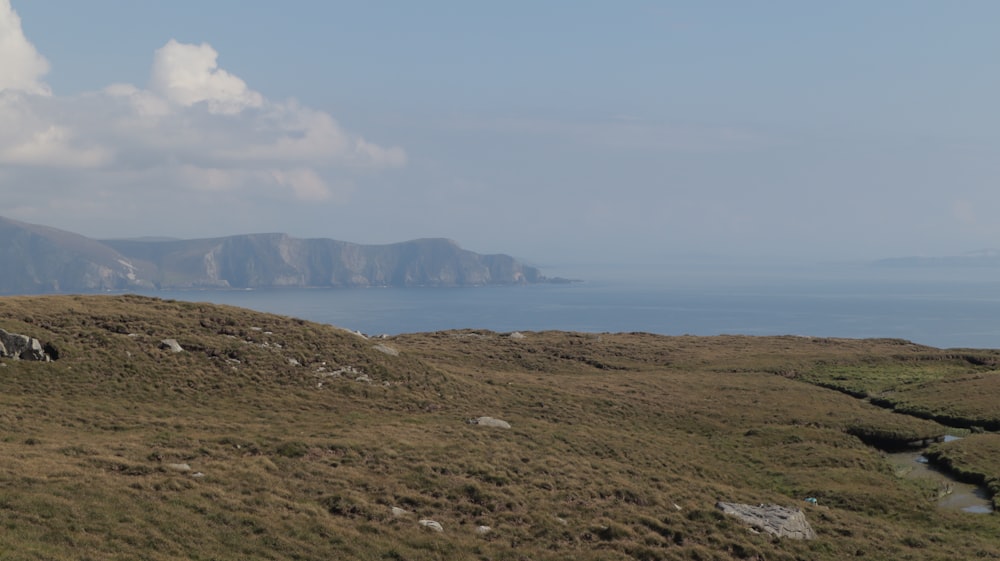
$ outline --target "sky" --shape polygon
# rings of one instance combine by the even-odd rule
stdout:
[[[665,264],[684,256],[845,260],[918,255],[954,255],[1000,245],[1000,33],[1000,4],[991,0],[950,2],[911,0],[820,2],[511,0],[506,2],[251,0],[0,0],[0,215],[101,238],[156,236],[188,238],[266,232],[376,244],[444,236],[475,252],[512,254],[533,264]]]

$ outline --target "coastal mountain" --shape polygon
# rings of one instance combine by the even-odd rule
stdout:
[[[5,265],[0,271],[0,293],[80,292],[129,289],[408,286],[464,286],[547,282],[539,270],[504,254],[484,255],[465,250],[448,239],[422,239],[386,245],[365,245],[329,239],[301,239],[282,234],[254,234],[190,240],[161,239],[97,240],[53,228],[29,224],[0,217],[0,257]]]
[[[0,269],[0,293],[76,292],[128,288],[152,288],[152,283],[136,276],[134,268],[128,259],[112,248],[101,242],[73,233],[48,227],[20,222],[0,217],[0,261],[3,265]]]

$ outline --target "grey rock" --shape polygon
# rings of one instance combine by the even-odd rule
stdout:
[[[24,335],[11,333],[0,328],[0,357],[7,357],[15,359],[33,361],[47,361],[51,360],[41,344],[38,340]]]
[[[418,523],[423,526],[429,529],[439,532],[443,532],[443,526],[438,522],[433,520],[427,519],[421,519]]]
[[[507,422],[500,419],[493,418],[493,417],[485,416],[467,420],[468,424],[479,425],[483,426],[507,429],[511,429],[511,425]]]
[[[749,525],[751,529],[766,532],[779,537],[811,540],[817,536],[808,522],[803,511],[796,508],[791,508],[770,504],[762,504],[757,506],[735,503],[720,502],[715,505],[726,514],[736,517]]]
[[[183,349],[176,340],[172,339],[165,339],[160,342],[160,349],[167,349],[175,353],[183,352]]]

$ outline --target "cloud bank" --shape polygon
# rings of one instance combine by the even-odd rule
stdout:
[[[39,95],[47,95],[51,92],[40,80],[49,70],[48,61],[38,53],[34,46],[29,42],[23,33],[20,19],[13,9],[9,0],[0,0],[0,61],[2,61],[2,72],[0,72],[0,90],[14,90]]]
[[[0,2],[0,186],[17,187],[32,185],[33,200],[12,196],[7,205],[28,220],[47,207],[79,199],[81,208],[117,198],[132,200],[136,206],[144,196],[151,200],[168,193],[220,193],[308,202],[344,200],[352,174],[362,170],[398,167],[406,163],[406,153],[400,148],[379,146],[343,129],[329,113],[302,106],[293,100],[275,101],[250,88],[244,80],[218,66],[218,52],[209,44],[184,44],[172,39],[153,54],[148,84],[144,87],[125,83],[111,84],[100,91],[61,97],[43,81],[50,65],[23,33],[19,17],[8,0]]]

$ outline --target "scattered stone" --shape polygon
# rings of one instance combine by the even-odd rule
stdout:
[[[469,424],[507,429],[511,429],[511,425],[507,422],[502,420],[486,416],[467,420],[468,425]]]
[[[172,352],[177,353],[185,351],[178,342],[174,339],[165,339],[161,341],[159,347],[162,349],[166,349]]]
[[[735,503],[718,502],[715,506],[727,514],[738,518],[755,530],[763,531],[779,537],[786,537],[792,539],[814,539],[816,535],[800,509],[764,504],[757,506]]]
[[[443,532],[443,526],[438,522],[433,520],[427,519],[419,519],[419,524],[429,529],[439,532]]]
[[[205,477],[205,474],[201,472],[196,472],[190,475],[192,476],[190,477],[199,478]]]
[[[508,336],[512,339],[525,339],[526,337],[523,333],[519,332],[513,332]]]
[[[293,358],[288,358],[287,360],[289,365],[294,366],[300,366],[300,362],[297,359]]]
[[[398,356],[400,352],[396,349],[383,344],[376,344],[373,348],[378,351],[391,356]]]
[[[352,330],[347,328],[341,327],[335,327],[340,330],[364,339],[368,339],[368,337],[358,330]]]
[[[372,381],[370,377],[366,374],[363,374],[353,379],[357,382],[367,383],[371,383]]]
[[[172,463],[164,465],[166,468],[173,471],[183,472],[187,472],[191,471],[191,466],[186,463]]]
[[[38,361],[43,361],[48,362],[52,359],[38,340],[24,335],[11,333],[0,328],[0,357],[9,357],[17,360]]]
[[[317,371],[321,376],[332,377],[340,377],[346,374],[362,374],[359,370],[351,366],[346,366],[333,371],[327,371],[321,372]]]
[[[476,530],[475,530],[478,535],[484,535],[490,533],[492,530],[491,526],[481,525],[477,526]]]
[[[393,506],[391,509],[392,515],[395,517],[403,517],[408,515],[410,512],[402,508]]]

